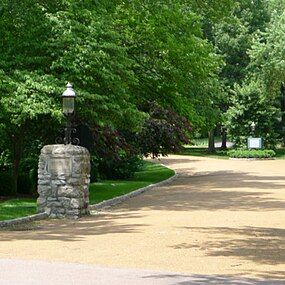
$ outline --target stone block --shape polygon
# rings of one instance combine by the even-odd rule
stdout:
[[[51,181],[48,177],[47,179],[39,179],[38,181],[38,185],[50,185]]]
[[[53,176],[57,176],[58,179],[64,179],[66,175],[71,175],[72,171],[72,165],[70,157],[59,157],[61,158],[55,157],[50,157],[48,160],[48,167],[47,171]]]
[[[41,206],[42,207],[44,207],[47,203],[47,199],[41,196],[37,198],[37,204]]]
[[[58,208],[60,207],[56,207],[51,209],[51,213],[60,214],[60,215],[64,215],[66,211],[65,210],[63,207]]]
[[[47,207],[55,208],[59,208],[62,207],[62,203],[59,201],[52,201],[47,203]]]
[[[66,181],[62,179],[60,179],[54,178],[56,179],[52,180],[52,184],[54,185],[58,185],[56,186],[61,185],[66,185]]]
[[[75,163],[73,164],[72,173],[79,174],[84,173],[84,170],[82,166],[82,163]]]
[[[80,177],[78,178],[70,178],[67,180],[67,184],[74,186],[82,185],[83,182],[81,178]]]
[[[57,213],[55,213],[51,212],[49,215],[50,218],[54,219],[58,218],[58,217]]]
[[[82,215],[81,212],[82,211],[76,210],[67,210],[65,214],[68,218],[73,219],[77,219]]]
[[[90,169],[90,156],[88,150],[82,147],[70,145],[51,145],[49,146],[44,146],[41,152],[38,171],[38,191],[40,196],[38,200],[38,211],[46,211],[49,215],[51,217],[57,218],[65,216],[71,218],[77,218],[84,214],[88,214],[89,197]]]
[[[70,203],[71,199],[69,198],[63,197],[59,197],[58,199],[62,204],[65,209],[71,208],[70,207]]]
[[[40,213],[44,213],[45,212],[45,208],[47,208],[43,205],[38,204],[37,212]]]
[[[52,190],[51,186],[42,184],[38,185],[38,193],[40,194],[40,198],[42,195],[43,197],[47,197],[51,195]]]
[[[58,198],[54,196],[50,197],[47,197],[47,202],[51,202],[58,201]]]
[[[82,204],[81,199],[77,199],[73,198],[70,200],[70,208],[75,209],[79,209],[81,208],[83,203]]]
[[[58,197],[63,197],[74,198],[78,198],[82,196],[80,192],[77,188],[69,186],[62,186],[58,187]]]

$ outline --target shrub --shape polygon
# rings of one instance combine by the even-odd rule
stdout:
[[[162,108],[162,107],[155,104],[151,104],[149,112],[150,118],[146,121],[141,132],[138,136],[138,140],[139,144],[142,154],[146,156],[158,157],[160,155],[165,156],[169,153],[177,152],[181,150],[183,145],[190,143],[189,135],[192,130],[191,126],[188,120],[184,117],[179,115],[171,110]]]
[[[115,130],[110,127],[104,126],[106,127],[95,126],[92,130],[94,138],[94,150],[92,151],[91,172],[91,177],[92,183],[100,178],[105,179],[124,179],[129,178],[133,176],[135,172],[139,170],[142,164],[142,160],[139,154],[139,150],[131,144],[127,142],[122,132]]]
[[[276,155],[274,151],[272,150],[268,150],[264,149],[266,150],[232,150],[227,153],[229,157],[234,158],[271,158],[275,156]]]
[[[119,160],[103,160],[99,165],[99,169],[100,177],[106,179],[124,179],[128,178],[133,177],[134,173],[142,168],[143,162],[142,164],[142,160],[139,156],[133,155],[122,155]]]
[[[1,171],[0,174],[0,196],[9,196],[11,192],[11,190],[13,186],[13,179],[10,171]]]
[[[21,194],[31,194],[35,192],[35,183],[31,177],[30,173],[20,173],[18,178],[17,185],[18,193]]]
[[[27,157],[24,157],[21,161],[20,166],[20,170],[18,179],[17,183],[18,187],[17,187],[19,195],[20,194],[35,194],[37,191],[37,186],[38,172],[37,174],[38,166],[38,152],[37,154],[33,154]]]
[[[13,184],[12,172],[11,170],[12,166],[9,159],[9,153],[8,155],[7,151],[2,151],[4,152],[0,153],[0,196],[6,196],[10,195]]]

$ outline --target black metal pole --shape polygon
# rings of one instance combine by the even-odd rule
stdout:
[[[72,115],[68,114],[66,116],[66,126],[64,130],[64,143],[65,145],[70,144],[71,144],[71,134],[72,130],[71,125],[71,116]]]

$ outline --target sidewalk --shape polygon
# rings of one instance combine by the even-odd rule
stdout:
[[[181,156],[170,156],[161,162],[177,170],[179,177],[170,184],[152,190],[117,206],[76,221],[43,221],[35,225],[33,230],[0,232],[0,259],[11,259],[55,262],[72,263],[70,268],[79,264],[86,266],[123,268],[127,276],[141,276],[139,269],[155,271],[154,276],[163,270],[174,281],[173,274],[178,277],[177,283],[168,283],[167,278],[160,283],[161,278],[154,277],[154,283],[146,283],[145,279],[143,284],[264,284],[285,284],[285,178],[284,174],[285,160],[267,161],[237,161]],[[181,275],[187,275],[190,280],[180,280]],[[116,284],[128,284],[123,281]],[[110,272],[106,274],[111,278]],[[0,267],[5,266],[0,262]]]

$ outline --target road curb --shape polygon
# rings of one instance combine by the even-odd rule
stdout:
[[[159,186],[165,185],[171,182],[177,178],[179,176],[178,175],[175,170],[175,172],[174,176],[162,181],[155,184],[152,184],[147,186],[133,191],[127,194],[120,196],[107,200],[101,202],[96,204],[90,205],[89,206],[89,210],[99,210],[103,208],[113,206],[121,203],[129,199],[137,196],[147,191]]]
[[[34,221],[41,220],[48,218],[48,214],[44,212],[45,213],[41,213],[28,216],[14,219],[8,220],[0,221],[0,228],[3,228],[16,225],[22,224]]]

